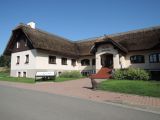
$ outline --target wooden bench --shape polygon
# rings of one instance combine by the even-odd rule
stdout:
[[[45,80],[52,78],[50,77],[55,77],[56,75],[56,73],[54,72],[37,72],[35,76],[35,82],[37,79],[37,77],[40,77]]]

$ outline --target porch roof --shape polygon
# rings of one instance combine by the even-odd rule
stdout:
[[[92,47],[90,52],[93,53],[95,53],[97,51],[97,47],[104,44],[111,44],[116,48],[120,50],[121,52],[126,53],[128,52],[128,50],[120,44],[116,42],[110,38],[109,39],[106,35],[106,37],[104,37],[102,41],[98,42],[95,42],[93,46],[94,47]]]

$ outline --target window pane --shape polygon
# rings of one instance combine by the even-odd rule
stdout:
[[[67,58],[62,58],[62,65],[67,65]]]
[[[95,59],[92,59],[92,65],[95,65]]]
[[[17,48],[21,47],[20,46],[20,44],[18,40],[17,42]]]
[[[154,53],[149,56],[149,61],[152,63],[156,63],[160,62],[160,53]]]
[[[17,63],[15,64],[20,64],[20,56],[17,56]]]
[[[144,63],[145,61],[145,60],[143,55],[135,55],[130,57],[131,63]]]
[[[71,59],[71,62],[72,66],[76,66],[76,60],[75,59]]]
[[[157,62],[157,58],[156,54],[153,54],[153,62]]]
[[[49,56],[49,64],[56,64],[56,56]]]
[[[21,77],[21,72],[18,72],[18,77]]]
[[[88,59],[85,59],[81,60],[81,65],[84,66],[89,66],[90,64],[90,60]]]
[[[23,72],[23,77],[26,77],[26,72]]]
[[[26,63],[25,61],[26,64],[29,63],[29,55],[26,55]]]
[[[150,55],[149,60],[151,62],[153,62],[153,57],[154,56]]]

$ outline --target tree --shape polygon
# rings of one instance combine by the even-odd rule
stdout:
[[[2,55],[0,57],[0,67],[10,67],[10,56]]]

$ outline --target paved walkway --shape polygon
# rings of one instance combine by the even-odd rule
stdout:
[[[110,102],[122,104],[129,105],[136,107],[144,108],[146,109],[155,110],[160,112],[160,98],[148,97],[141,96],[135,95],[124,94],[111,92],[101,91],[98,90],[94,91],[88,88],[92,87],[91,86],[90,80],[87,78],[85,79],[75,80],[63,82],[38,82],[35,84],[16,83],[0,81],[0,85],[4,85],[17,87],[19,88],[30,89],[34,90],[43,91],[51,93],[59,94],[64,95],[76,97],[93,100],[103,102]]]

